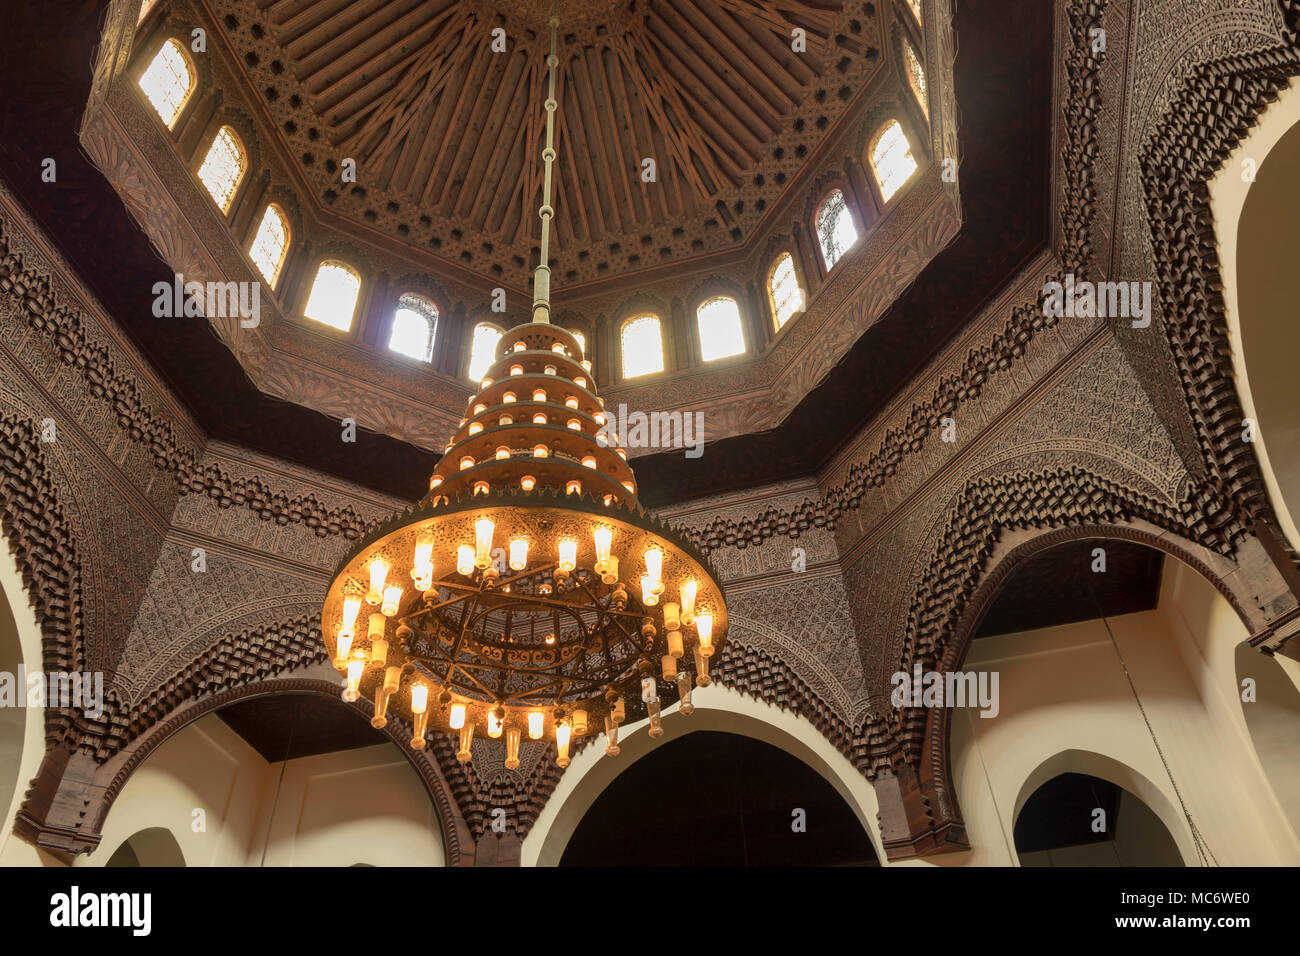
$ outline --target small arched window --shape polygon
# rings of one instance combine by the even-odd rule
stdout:
[[[480,323],[473,329],[468,376],[475,381],[480,381],[495,359],[497,346],[504,330],[488,323]]]
[[[910,145],[898,120],[890,120],[875,137],[870,148],[870,163],[883,199],[886,203],[892,198],[917,168],[917,163],[911,152]]]
[[[919,104],[924,115],[929,119],[927,87],[924,70],[916,51],[911,42],[904,38],[903,42],[905,63],[909,84]]]
[[[166,126],[171,129],[195,86],[196,79],[194,70],[188,56],[178,41],[173,38],[165,41],[138,81],[139,86]]]
[[[222,212],[227,213],[247,165],[245,152],[232,128],[223,125],[218,131],[198,171],[198,176]]]
[[[624,379],[664,371],[664,360],[660,321],[655,315],[647,314],[629,319],[623,326],[620,338],[622,370]]]
[[[326,260],[320,264],[304,311],[305,317],[344,331],[350,329],[359,297],[361,281],[358,273],[353,268],[337,260]]]
[[[400,297],[392,322],[388,349],[426,363],[432,360],[438,312],[433,303],[418,295],[408,294]]]
[[[290,236],[288,222],[282,211],[275,203],[267,205],[249,250],[249,256],[268,283],[274,290],[287,253]]]
[[[706,362],[743,353],[745,349],[743,326],[739,307],[735,299],[723,296],[710,299],[700,305],[697,311],[697,322],[700,340],[702,360]]]
[[[803,305],[803,294],[799,285],[793,259],[790,253],[784,252],[779,256],[769,273],[767,286],[769,302],[776,327],[778,331]]]
[[[568,329],[569,333],[577,340],[580,349],[583,354],[583,358],[586,358],[586,350],[585,335],[580,331],[572,329]]]
[[[824,200],[817,216],[817,231],[823,259],[827,270],[831,269],[840,259],[844,253],[857,242],[858,233],[841,190],[835,189]]]

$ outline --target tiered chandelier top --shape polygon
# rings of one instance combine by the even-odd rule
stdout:
[[[619,724],[647,715],[652,737],[662,733],[661,707],[675,699],[689,715],[691,687],[709,684],[709,660],[726,640],[727,620],[723,594],[708,563],[684,538],[640,508],[631,466],[608,424],[582,349],[574,335],[549,323],[550,298],[548,261],[555,83],[557,18],[552,10],[540,260],[534,285],[533,321],[508,331],[430,481],[430,492],[414,509],[383,524],[360,541],[336,571],[322,610],[322,634],[336,668],[346,676],[345,700],[372,699],[376,728],[396,715],[412,724],[411,746],[423,749],[429,728],[459,734],[458,760],[469,761],[474,737],[506,738],[505,767],[517,768],[522,738],[556,742],[560,766],[568,765],[571,739],[605,731],[607,754],[617,754]]]

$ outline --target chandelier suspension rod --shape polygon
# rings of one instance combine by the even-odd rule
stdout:
[[[552,197],[552,171],[556,153],[554,146],[554,119],[557,106],[555,95],[556,88],[558,8],[558,0],[553,0],[550,20],[550,51],[547,58],[548,74],[548,94],[544,105],[546,112],[546,142],[542,154],[544,165],[543,201],[539,211],[541,223],[540,256],[534,279],[533,322],[549,324],[550,308],[550,268],[548,262],[549,253],[550,221],[553,216]]]

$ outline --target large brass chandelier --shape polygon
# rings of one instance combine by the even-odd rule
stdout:
[[[710,660],[725,641],[728,623],[723,593],[706,559],[671,528],[648,515],[637,501],[635,480],[625,452],[609,429],[582,347],[572,333],[550,324],[549,242],[554,144],[557,8],[552,7],[539,262],[535,275],[532,321],[508,331],[430,481],[430,492],[414,508],[381,524],[358,543],[338,567],[322,609],[322,636],[335,666],[345,677],[344,701],[373,700],[376,728],[397,715],[412,725],[411,747],[423,749],[429,728],[458,735],[457,759],[468,762],[474,737],[505,738],[505,768],[516,769],[523,738],[556,742],[559,766],[568,766],[572,740],[605,731],[607,754],[617,755],[620,724],[648,716],[651,736],[662,735],[661,708],[676,699],[683,714],[691,713],[691,686],[708,686]]]

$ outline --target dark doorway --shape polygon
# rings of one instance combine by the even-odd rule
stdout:
[[[665,744],[630,766],[608,786],[584,815],[561,858],[560,866],[876,866],[878,862],[870,841],[850,806],[822,776],[797,758],[769,744],[743,736],[718,732],[695,732]],[[803,810],[804,832],[795,831],[796,810]]]
[[[1183,862],[1173,838],[1159,817],[1136,796],[1108,781],[1085,774],[1065,773],[1048,780],[1029,797],[1017,818],[1014,829],[1015,846],[1022,866],[1182,866]]]

